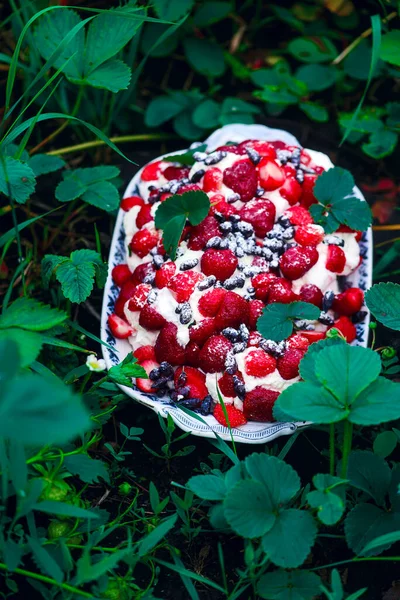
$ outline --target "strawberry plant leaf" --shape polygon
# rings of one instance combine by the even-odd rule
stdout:
[[[337,51],[334,45],[328,37],[321,36],[317,38],[300,37],[291,41],[288,46],[288,50],[296,59],[306,63],[316,63],[332,61],[337,56]]]
[[[131,70],[123,61],[116,59],[112,59],[100,65],[95,69],[89,73],[85,80],[87,83],[96,88],[103,88],[115,93],[128,88],[131,77]]]
[[[386,62],[400,67],[400,58],[399,54],[400,46],[400,30],[393,30],[383,35],[382,37],[380,49],[380,58]]]
[[[366,546],[375,539],[383,535],[388,534],[400,529],[400,514],[397,512],[387,512],[372,504],[360,503],[355,506],[348,514],[345,521],[345,531],[346,541],[348,545],[357,555],[372,556],[379,554],[391,546],[390,542],[383,546],[376,547],[365,551]]]
[[[194,0],[153,0],[153,5],[156,12],[159,18],[168,21],[175,21],[179,19],[189,12],[194,4]]]
[[[36,538],[28,536],[28,544],[32,552],[32,556],[34,561],[39,568],[41,572],[49,576],[59,583],[61,583],[64,579],[64,574],[57,562]]]
[[[186,57],[193,69],[201,74],[212,78],[221,76],[224,72],[226,67],[222,48],[214,41],[207,39],[201,39],[194,37],[188,37],[183,40],[183,45]]]
[[[345,495],[339,491],[344,488],[337,487],[339,484],[347,482],[335,476],[318,474],[313,479],[313,483],[317,489],[307,493],[307,503],[313,508],[317,509],[317,515],[319,520],[326,525],[334,525],[342,516],[345,509]]]
[[[376,455],[380,457],[385,458],[389,456],[394,450],[397,446],[399,439],[394,431],[381,431],[376,437],[373,444],[373,450]]]
[[[148,378],[147,374],[145,370],[142,366],[137,363],[137,359],[134,357],[132,352],[130,352],[123,361],[109,369],[108,375],[114,382],[128,387],[132,387],[132,378]]]
[[[25,203],[34,191],[36,186],[36,181],[34,172],[28,165],[10,156],[3,156],[0,162],[0,192],[7,196],[11,195],[14,200],[19,203]]]
[[[41,267],[41,272],[44,289],[48,289],[50,282],[51,278],[55,268],[60,264],[66,260],[66,258],[61,256],[53,255],[45,255],[42,260]]]
[[[192,191],[181,194],[176,194],[168,198],[160,204],[156,211],[155,218],[155,228],[163,230],[163,244],[166,251],[170,256],[173,261],[176,256],[176,251],[187,219],[193,225],[198,225],[207,215],[210,208],[210,202],[207,194],[201,191]]]
[[[383,377],[380,377],[368,386],[354,401],[351,407],[351,421],[356,424],[361,425],[374,425],[386,422],[400,418],[399,393],[399,384],[393,382]]]
[[[397,133],[389,130],[381,130],[371,134],[367,143],[362,144],[362,148],[365,154],[375,159],[381,159],[391,154],[397,145],[399,137]]]
[[[349,410],[344,409],[334,396],[322,387],[308,382],[300,382],[292,385],[282,392],[276,401],[273,410],[276,415],[275,410],[280,410],[287,414],[290,414],[296,420],[312,421],[316,423],[331,423],[340,421],[348,416]],[[301,403],[298,399],[301,398]]]
[[[64,160],[57,156],[53,156],[44,154],[36,154],[28,159],[28,164],[34,173],[36,177],[40,175],[45,174],[56,171],[66,166],[66,164]]]
[[[206,500],[224,500],[226,493],[226,487],[224,479],[216,475],[208,474],[210,475],[200,475],[191,477],[187,484],[188,488],[199,497]]]
[[[163,158],[164,161],[171,162],[177,162],[183,165],[192,166],[196,162],[193,156],[196,152],[202,152],[206,150],[207,146],[206,144],[202,144],[193,149],[189,149],[189,150],[181,154],[176,154],[168,156]]]
[[[314,102],[299,102],[299,108],[312,120],[319,122],[327,122],[329,118],[329,113],[327,109],[322,105],[318,103]]]
[[[9,307],[0,317],[0,329],[11,327],[16,327],[32,331],[44,331],[61,324],[66,320],[68,315],[63,311],[51,307],[41,303],[31,298],[21,297],[14,301]]]
[[[94,459],[86,454],[76,454],[74,455],[66,456],[63,463],[65,467],[71,474],[76,475],[85,483],[91,483],[100,482],[99,478],[102,478],[105,482],[110,483],[108,471],[108,466],[103,461]]]
[[[303,379],[319,386],[320,382],[315,374],[315,361],[320,352],[327,347],[346,343],[340,336],[335,338],[326,338],[314,343],[309,346],[305,355],[301,361],[299,371],[302,378]]]
[[[240,535],[247,538],[255,538],[259,537],[268,531],[273,525],[276,518],[273,512],[273,506],[269,497],[268,492],[262,484],[256,481],[247,480],[245,481],[240,481],[229,490],[223,504],[225,518],[234,531]]]
[[[57,199],[62,202],[68,202],[80,198],[90,204],[107,211],[112,211],[117,209],[119,205],[119,194],[117,189],[114,184],[110,181],[118,176],[120,172],[117,167],[109,166],[101,166],[91,168],[77,169],[73,171],[68,171],[63,174],[64,181],[60,182],[57,187],[55,194]]]
[[[109,181],[101,181],[90,185],[82,194],[81,197],[85,202],[103,210],[110,212],[118,209],[120,201],[120,197],[117,188]]]
[[[273,456],[262,454],[253,453],[245,459],[245,466],[247,471],[254,480],[258,481],[264,485],[268,491],[269,498],[276,509],[282,504],[288,502],[300,491],[300,480],[298,475],[294,469],[283,461]]]
[[[217,1],[206,1],[198,7],[193,17],[194,24],[198,27],[205,27],[222,20],[227,17],[232,10],[232,6],[231,2]]]
[[[257,585],[257,592],[260,597],[269,600],[312,600],[320,594],[320,587],[321,581],[318,575],[313,572],[304,570],[286,571],[282,569],[279,569],[262,575]]]
[[[385,326],[395,330],[400,330],[400,285],[392,282],[374,284],[365,294],[365,301],[367,306],[375,318]]]
[[[385,506],[385,496],[389,489],[391,481],[391,471],[386,461],[372,452],[368,451],[354,451],[350,454],[347,475],[351,485],[356,488],[361,490],[373,498],[377,504],[383,507]]]
[[[7,344],[14,343],[18,348],[20,358],[21,366],[26,367],[32,364],[32,363],[38,356],[42,348],[43,342],[43,337],[39,333],[22,329],[21,329],[11,327],[6,329],[0,329],[0,341]]]
[[[266,306],[262,314],[257,321],[257,329],[264,338],[279,342],[289,337],[293,330],[293,321],[297,319],[305,319],[314,320],[318,319],[320,312],[317,306],[304,302],[294,302],[289,304],[275,303]]]

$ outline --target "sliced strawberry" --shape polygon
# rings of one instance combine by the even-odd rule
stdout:
[[[253,226],[256,236],[261,238],[265,237],[266,233],[272,229],[275,221],[276,212],[275,205],[269,200],[261,198],[259,199],[255,199],[248,202],[244,205],[239,214],[242,220],[248,222]]]
[[[145,304],[140,312],[139,320],[139,324],[146,329],[152,331],[160,330],[166,323],[165,318],[161,315],[149,304]]]
[[[149,164],[145,166],[141,174],[141,179],[144,181],[152,181],[158,179],[158,178],[161,174],[161,162],[163,161],[156,161],[154,162]]]
[[[312,331],[301,331],[301,336],[304,337],[311,343],[317,342],[323,339],[325,339],[326,335],[326,332]]]
[[[214,318],[206,318],[189,328],[189,338],[193,341],[200,347],[216,332],[216,327]]]
[[[124,308],[126,303],[133,295],[137,285],[132,276],[132,278],[128,280],[122,285],[120,293],[115,303],[114,308],[115,313],[121,318],[125,318]]]
[[[111,332],[114,337],[118,339],[125,339],[133,334],[133,330],[131,326],[124,320],[115,314],[111,314],[108,318],[108,324]]]
[[[170,261],[163,264],[160,269],[156,271],[155,279],[155,283],[158,288],[161,289],[167,286],[170,280],[174,275],[176,271],[176,264]]]
[[[185,350],[179,343],[177,339],[177,332],[178,330],[176,325],[172,323],[167,323],[160,332],[155,343],[155,351],[157,359],[160,363],[166,361],[173,365],[182,365],[185,361]]]
[[[208,393],[208,389],[205,382],[206,378],[205,374],[193,367],[184,366],[182,367],[178,367],[175,372],[174,379],[175,388],[177,389],[184,386],[189,388],[189,398],[199,398],[202,400]]]
[[[204,278],[203,274],[196,271],[189,270],[185,272],[176,274],[169,280],[168,284],[168,288],[172,291],[175,296],[177,302],[180,303],[187,301],[190,297],[194,290],[196,284]]]
[[[132,281],[137,285],[143,282],[145,278],[150,277],[155,271],[153,264],[150,262],[145,262],[147,263],[142,263],[137,266],[133,272],[132,277]]]
[[[257,322],[262,313],[264,308],[264,303],[260,300],[257,299],[249,301],[248,306],[248,325],[250,330],[256,330],[257,326]]]
[[[281,187],[285,181],[286,177],[284,170],[278,165],[275,161],[265,157],[266,158],[262,158],[258,166],[260,184],[263,189],[267,191],[272,191],[276,189]]]
[[[187,178],[191,169],[184,167],[168,166],[162,173],[165,178],[170,181],[172,180],[179,179]]]
[[[140,210],[136,219],[136,225],[138,229],[140,229],[147,223],[153,221],[153,217],[151,213],[152,206],[149,204],[144,204],[146,205],[142,206]]]
[[[129,211],[132,207],[137,206],[142,206],[144,205],[144,201],[141,197],[137,196],[131,196],[122,199],[120,205],[121,209],[125,211],[125,212]]]
[[[300,289],[299,295],[301,301],[310,303],[322,308],[322,304],[323,296],[322,292],[318,286],[311,284],[304,284]]]
[[[232,349],[232,343],[222,335],[214,335],[206,342],[200,352],[199,358],[201,367],[205,372],[212,373],[224,371],[225,366],[225,361],[227,354]]]
[[[296,280],[303,276],[318,260],[319,254],[315,247],[302,247],[298,246],[296,247],[292,247],[285,251],[280,260],[280,269],[285,277],[290,280]]]
[[[268,289],[268,303],[272,303],[276,302],[281,303],[290,303],[296,300],[297,298],[292,289],[291,284],[289,281],[283,278],[278,278],[271,283]]]
[[[336,296],[332,306],[333,310],[342,315],[350,316],[354,314],[360,310],[363,304],[364,298],[363,291],[359,288],[349,288]]]
[[[299,374],[299,366],[300,362],[304,355],[304,351],[294,348],[288,348],[282,357],[278,358],[277,363],[277,368],[282,378],[286,380],[289,380],[298,376]]]
[[[289,348],[303,350],[301,351],[305,351],[309,348],[310,342],[307,338],[302,335],[298,334],[293,334],[293,335],[289,337],[287,341]]]
[[[130,249],[135,253],[141,258],[142,258],[148,254],[152,248],[156,246],[158,242],[158,236],[155,231],[153,232],[147,229],[142,229],[134,234],[131,241],[129,245]]]
[[[316,180],[319,175],[309,174],[305,173],[304,176],[304,180],[302,186],[302,192],[300,200],[300,204],[307,209],[313,204],[317,202],[313,192]]]
[[[260,348],[252,350],[246,357],[245,362],[245,371],[247,375],[255,377],[262,377],[266,376],[276,370],[276,361],[274,357],[268,354]]]
[[[225,197],[221,194],[216,194],[210,198],[211,207],[210,212],[213,216],[216,211],[227,217],[234,214],[238,214],[237,209],[233,205],[226,202]]]
[[[223,175],[222,171],[218,168],[212,168],[208,170],[204,173],[203,184],[203,189],[206,193],[209,192],[217,192],[221,188],[223,180]]]
[[[155,361],[156,359],[155,354],[154,347],[150,345],[145,345],[147,346],[142,346],[136,349],[133,353],[136,359],[137,357],[138,362],[141,362],[148,359],[151,360]]]
[[[299,226],[296,231],[294,238],[297,243],[303,246],[315,246],[319,244],[323,239],[324,235],[324,230],[320,225],[310,224],[305,226]]]
[[[335,328],[339,330],[345,338],[348,343],[351,343],[356,337],[356,332],[357,334],[356,328],[350,319],[346,316],[342,316],[336,320],[332,326],[328,328],[330,329]]]
[[[223,298],[215,318],[215,322],[217,329],[221,330],[227,327],[239,327],[240,324],[248,324],[248,314],[249,306],[246,300],[241,296],[232,291],[227,291]]]
[[[214,317],[217,313],[221,304],[223,298],[227,292],[224,288],[216,288],[207,292],[201,296],[198,303],[198,307],[199,311],[203,316],[210,317]]]
[[[313,219],[312,219],[311,215],[307,209],[301,206],[293,206],[285,211],[284,215],[288,217],[292,224],[295,225],[304,226],[313,223]]]
[[[207,216],[200,224],[191,228],[188,244],[188,247],[192,250],[202,250],[205,246],[209,239],[216,236],[220,236],[221,234],[217,220],[212,216]]]
[[[222,395],[225,397],[230,398],[236,397],[237,395],[234,384],[234,377],[238,377],[243,384],[244,382],[243,377],[241,371],[236,371],[235,375],[231,375],[225,372],[222,377],[218,379],[218,386]]]
[[[280,186],[279,192],[283,198],[287,200],[291,206],[299,202],[302,193],[302,186],[298,182],[293,176],[287,176],[285,181],[281,187]]]
[[[346,233],[354,233],[356,234],[355,238],[358,242],[360,241],[362,236],[362,233],[363,232],[354,230],[347,226],[342,224],[343,225],[340,225],[337,231],[339,232]]]
[[[243,413],[247,420],[262,422],[269,422],[274,421],[273,414],[273,407],[275,402],[279,395],[279,392],[266,389],[262,386],[258,386],[246,394],[243,405]]]
[[[344,269],[346,262],[346,257],[344,252],[341,247],[331,244],[328,247],[328,253],[326,261],[326,269],[332,272],[340,274]]]
[[[304,149],[301,150],[301,155],[300,159],[301,163],[307,166],[310,165],[310,164],[312,160],[310,154]],[[294,146],[289,148],[292,150],[296,148],[295,146]]]
[[[236,269],[238,264],[238,260],[234,253],[230,249],[222,250],[210,249],[205,251],[201,259],[201,271],[207,276],[213,275],[220,281],[224,281],[232,275]]]
[[[156,389],[152,387],[152,380],[148,378],[136,378],[136,384],[138,388],[142,391],[146,393],[155,393]],[[142,366],[148,375],[150,374],[152,370],[158,368],[159,364],[154,360],[150,359],[146,359],[139,362],[140,366]]]
[[[112,278],[115,283],[120,287],[127,281],[129,280],[132,274],[127,264],[121,264],[115,266],[112,271]]]
[[[225,169],[223,176],[223,183],[232,190],[240,195],[242,201],[245,202],[251,200],[256,194],[258,183],[257,173],[255,167],[250,161],[245,159],[236,162],[229,168]]]
[[[139,311],[145,306],[147,298],[149,294],[152,289],[151,285],[142,283],[137,286],[129,302],[128,306],[129,310],[134,311]]]
[[[214,409],[214,417],[218,422],[226,427],[236,428],[248,423],[242,411],[238,410],[232,405],[226,405],[225,408],[227,416],[229,421],[229,425],[228,425],[223,408],[221,404],[217,404]]]
[[[257,152],[261,156],[273,160],[276,158],[276,151],[273,145],[268,142],[264,141],[256,140],[245,140],[239,144],[239,148],[245,150],[249,148]]]

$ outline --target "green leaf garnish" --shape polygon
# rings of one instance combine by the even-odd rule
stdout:
[[[315,305],[304,302],[294,302],[289,304],[275,303],[269,305],[264,309],[263,313],[258,320],[257,325],[258,330],[264,338],[278,342],[283,340],[290,336],[293,330],[293,320],[299,319],[314,320],[318,319],[320,311]]]
[[[194,226],[199,224],[208,214],[210,207],[210,202],[207,194],[201,191],[189,191],[180,195],[176,194],[166,199],[157,209],[155,215],[155,228],[163,230],[163,244],[166,251],[172,260],[175,260],[178,244],[187,220]]]
[[[318,200],[318,204],[312,205],[309,210],[315,222],[323,226],[326,232],[329,233],[335,232],[341,223],[355,230],[362,231],[366,230],[371,224],[372,218],[371,211],[367,203],[361,200],[355,196],[353,191],[355,183],[353,177],[350,172],[339,167],[334,167],[323,173],[317,179],[314,188],[314,196]]]
[[[396,330],[400,330],[400,285],[392,282],[385,283],[380,283],[373,286],[365,293],[365,301],[368,308],[376,319],[387,327]]]
[[[190,149],[185,152],[181,154],[176,154],[168,156],[163,158],[164,161],[171,162],[175,162],[179,163],[183,165],[192,166],[196,162],[193,155],[198,152],[203,152],[207,149],[207,144],[203,144],[193,149]]]
[[[114,366],[108,371],[108,375],[114,382],[128,387],[132,387],[132,378],[148,378],[147,374],[145,370],[142,366],[137,363],[137,359],[134,357],[131,351],[125,358],[122,362]]]

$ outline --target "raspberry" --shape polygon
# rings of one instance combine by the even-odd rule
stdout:
[[[245,140],[239,144],[239,148],[245,150],[248,148],[255,150],[260,156],[268,158],[272,160],[276,158],[276,153],[275,149],[273,145],[265,141],[253,140]]]
[[[295,301],[297,297],[292,290],[290,282],[283,278],[278,278],[270,284],[268,291],[268,303],[272,303],[276,302],[283,303],[289,303]]]
[[[243,383],[243,377],[240,371],[237,371],[234,376],[230,374],[226,373],[218,380],[218,386],[222,395],[225,397],[232,398],[237,396],[234,385],[234,377],[238,377]]]
[[[293,225],[300,225],[304,226],[313,223],[313,220],[308,210],[301,206],[295,206],[290,208],[285,211],[284,215],[287,216]]]
[[[167,323],[160,332],[154,346],[157,359],[160,363],[166,361],[173,365],[183,365],[185,361],[185,349],[178,343],[177,336],[177,326],[172,323]]]
[[[244,416],[243,412],[237,409],[232,405],[226,405],[225,408],[228,419],[230,428],[236,428],[242,426],[248,422]],[[214,411],[214,416],[217,421],[224,426],[228,427],[228,425],[223,408],[221,404],[216,404]]]
[[[221,213],[222,215],[227,217],[234,214],[238,214],[237,209],[233,205],[226,202],[225,197],[221,194],[216,194],[210,198],[211,207],[210,212],[213,216],[217,212]]]
[[[300,200],[300,204],[304,207],[308,209],[311,205],[316,203],[317,201],[314,195],[313,191],[316,180],[318,176],[313,174],[304,174],[304,180],[302,186],[302,192]]]
[[[310,224],[305,226],[301,226],[297,228],[294,238],[297,243],[303,246],[315,246],[319,244],[322,240],[324,236],[324,231],[322,227],[314,224]]]
[[[363,232],[354,230],[347,226],[348,225],[346,225],[341,224],[337,230],[337,232],[348,233],[352,233],[356,234],[355,237],[355,239],[359,242],[362,236],[362,233]]]
[[[194,271],[190,270],[183,273],[179,273],[171,278],[168,284],[168,288],[174,293],[177,302],[180,303],[187,301],[190,297],[196,285],[200,280],[204,278],[204,274]]]
[[[310,342],[307,338],[302,335],[298,334],[293,334],[293,335],[289,337],[287,341],[288,343],[289,348],[303,350],[301,351],[305,351],[309,348]]]
[[[211,373],[220,372],[224,370],[225,366],[225,361],[227,353],[231,350],[233,344],[222,335],[213,335],[204,345],[200,352],[199,359],[201,368],[206,372]]]
[[[156,161],[154,162],[149,164],[145,166],[141,174],[141,179],[144,181],[152,181],[158,179],[161,173],[161,166],[160,166],[162,161]]]
[[[133,206],[142,206],[144,205],[144,201],[141,197],[137,196],[131,196],[122,199],[120,204],[120,208],[126,212],[130,210]]]
[[[146,329],[152,331],[161,329],[166,323],[165,318],[161,315],[152,307],[146,303],[140,312],[139,320],[139,324]]]
[[[361,289],[357,288],[349,288],[336,296],[332,306],[333,310],[342,315],[350,316],[354,314],[360,310],[363,304],[364,299],[364,295]]]
[[[137,286],[134,292],[132,297],[129,301],[128,307],[130,311],[137,311],[141,310],[144,306],[146,302],[148,296],[152,288],[151,285],[142,283]]]
[[[111,314],[108,318],[108,324],[111,332],[114,337],[118,339],[125,339],[133,334],[133,330],[131,326],[124,320],[115,314]]]
[[[267,191],[272,191],[276,189],[281,187],[285,181],[286,177],[284,170],[274,161],[266,157],[262,158],[258,166],[260,184],[263,189]]]
[[[274,420],[273,415],[273,406],[279,395],[279,392],[266,389],[260,386],[258,386],[246,394],[243,405],[243,413],[246,419],[259,422],[270,422]]]
[[[274,224],[276,213],[275,205],[271,201],[264,199],[254,199],[244,205],[240,212],[240,218],[249,223],[253,226],[256,236],[261,238],[265,237],[266,233],[272,229]]]
[[[207,276],[214,275],[218,280],[223,281],[231,276],[235,271],[238,264],[238,259],[230,249],[223,250],[207,249],[204,253],[201,259],[201,271]]]
[[[148,276],[152,275],[155,271],[155,270],[152,263],[150,262],[146,262],[148,263],[143,263],[137,266],[133,272],[132,277],[132,282],[134,282],[136,286],[140,283],[142,283],[144,279]]]
[[[201,191],[201,189],[199,185],[195,184],[187,184],[183,186],[179,188],[179,189],[176,193],[179,195],[181,195],[185,193],[185,192],[194,191]]]
[[[129,280],[132,274],[127,264],[119,264],[112,269],[112,278],[115,283],[120,287],[127,281]]]
[[[155,279],[155,283],[158,288],[161,289],[165,287],[176,272],[176,266],[174,262],[168,262],[163,264],[160,269],[156,271]]]
[[[157,245],[158,241],[158,236],[154,231],[154,233],[147,229],[142,229],[134,234],[131,241],[129,245],[130,249],[134,252],[141,258],[147,255],[151,249]]]
[[[220,236],[221,234],[218,224],[217,220],[212,216],[208,216],[198,225],[193,227],[190,231],[190,235],[188,243],[188,247],[193,250],[202,250],[205,246],[209,239],[215,236]]]
[[[299,366],[300,362],[304,355],[304,351],[294,348],[288,348],[282,357],[278,358],[277,363],[277,368],[280,374],[283,379],[288,380],[295,378],[299,375]]]
[[[248,324],[248,304],[244,298],[232,291],[227,291],[223,298],[215,318],[215,322],[217,329],[223,329],[226,327],[239,327],[240,323]]]
[[[272,273],[261,273],[253,277],[251,281],[252,285],[255,289],[255,295],[257,299],[266,302],[267,300],[270,284],[278,279],[277,276]]]
[[[212,168],[208,170],[204,173],[203,184],[203,190],[206,192],[216,192],[221,188],[223,179],[223,175],[222,171],[218,168]]]
[[[223,176],[223,183],[232,190],[240,195],[242,201],[245,202],[252,199],[256,194],[258,183],[257,173],[255,168],[251,162],[247,160],[240,160],[233,164],[232,167],[225,169]]]
[[[264,307],[264,303],[260,300],[256,299],[252,300],[248,303],[248,312],[249,314],[248,319],[248,323],[250,330],[256,330],[258,317],[259,318],[262,314]]]
[[[348,316],[340,316],[329,329],[335,328],[339,330],[345,338],[348,343],[351,343],[356,337],[356,328]]]
[[[318,260],[319,255],[317,250],[313,247],[299,247],[290,248],[285,251],[280,260],[280,268],[283,274],[287,279],[294,280],[298,279],[304,275]]]
[[[302,187],[293,176],[288,176],[282,186],[280,187],[279,192],[283,198],[287,200],[291,206],[299,202],[302,193]],[[286,171],[285,169],[285,173],[288,174]]]
[[[323,296],[322,292],[318,286],[311,284],[304,284],[300,289],[299,295],[301,301],[307,302],[315,305],[320,308],[322,308],[322,304]]]
[[[208,395],[208,390],[205,383],[206,379],[205,374],[193,367],[183,366],[185,367],[178,367],[174,376],[174,385],[178,392],[179,387],[189,387],[189,398],[198,398],[203,400],[206,395]],[[180,378],[185,382],[181,384]],[[182,373],[185,374],[181,377]]]
[[[209,291],[200,297],[198,304],[199,311],[203,316],[214,317],[217,313],[221,304],[223,298],[227,293],[225,289],[221,288],[216,288]]]
[[[184,363],[194,367],[198,367],[199,365],[199,360],[200,348],[195,342],[191,341],[190,340],[185,349],[185,358]]]
[[[138,388],[142,391],[146,393],[154,393],[158,390],[152,387],[152,381],[148,378],[136,378],[136,384]],[[145,370],[148,376],[152,370],[159,367],[159,363],[154,360],[150,359],[145,360],[138,362]]]
[[[191,340],[201,347],[206,341],[209,338],[216,332],[215,322],[213,318],[206,318],[189,328],[189,336]]]
[[[346,257],[344,252],[341,247],[331,244],[333,245],[328,245],[328,251],[326,263],[326,269],[332,272],[340,274],[344,270],[346,262]]]
[[[145,345],[147,346],[142,346],[136,349],[133,353],[134,357],[136,358],[138,362],[143,362],[141,361],[149,359],[151,360],[155,360],[155,354],[154,347],[150,345]]]
[[[136,221],[136,226],[140,229],[147,223],[153,220],[153,216],[151,214],[151,210],[152,206],[149,204],[144,204],[146,205],[142,206],[137,216]]]
[[[247,356],[245,362],[245,370],[247,375],[257,377],[263,377],[275,371],[276,367],[276,360],[271,356],[265,352],[261,349],[255,349],[250,352]]]
[[[180,179],[188,177],[190,170],[190,169],[183,167],[168,166],[162,173],[164,177],[168,180]]]

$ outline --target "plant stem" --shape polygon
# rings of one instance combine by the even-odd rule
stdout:
[[[128,135],[111,137],[110,140],[114,143],[118,143],[142,141],[150,141],[165,140],[178,139],[178,136],[166,134],[139,134],[135,135]],[[105,142],[101,140],[93,140],[79,144],[58,149],[47,153],[49,155],[56,156],[100,146],[105,145]]]
[[[400,224],[392,224],[390,225],[376,225],[371,228],[375,231],[383,231],[396,230],[400,230]]]
[[[321,570],[324,569],[341,565],[355,562],[378,561],[400,561],[400,556],[384,556],[382,557],[357,557],[333,563],[327,564],[309,569],[311,571]]]
[[[331,423],[329,427],[329,445],[330,467],[330,474],[332,477],[335,473],[335,428],[334,423]]]
[[[82,597],[94,599],[96,597],[89,593],[88,593],[66,583],[59,582],[49,577],[33,572],[24,569],[16,568],[11,572],[13,573],[41,581],[60,588]],[[9,571],[7,565],[3,563],[0,563],[0,570]]]
[[[346,480],[347,474],[348,460],[352,445],[352,441],[353,425],[350,421],[346,420],[344,422],[344,431],[343,452],[342,456],[341,477]]]

